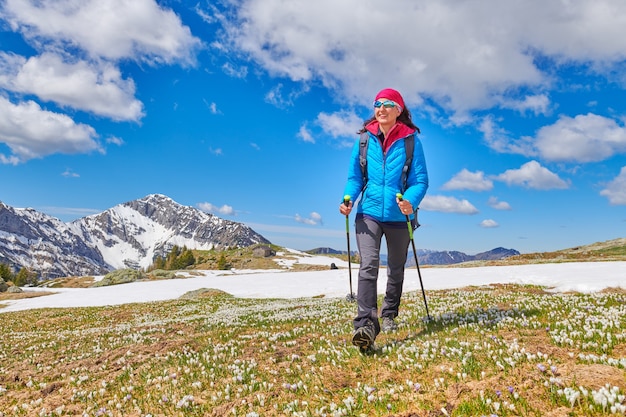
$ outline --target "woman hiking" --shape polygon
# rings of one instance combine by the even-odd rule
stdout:
[[[357,299],[357,314],[353,321],[354,327],[352,343],[363,351],[371,350],[380,331],[392,332],[398,329],[395,320],[398,315],[404,278],[404,272],[410,238],[407,227],[407,215],[417,227],[415,212],[424,197],[428,186],[428,177],[422,145],[417,135],[421,131],[412,121],[411,116],[400,93],[387,87],[377,94],[373,103],[374,115],[365,121],[359,132],[364,139],[356,142],[353,149],[348,170],[348,179],[344,191],[344,203],[340,204],[340,213],[347,216],[353,210],[353,202],[360,196],[355,219],[356,241],[361,260],[358,276]],[[387,267],[387,282],[384,300],[379,315],[377,301],[377,282],[379,270],[381,242],[384,235],[386,241],[388,258]],[[366,175],[362,169],[360,149],[363,141],[366,146]],[[406,141],[413,141],[413,155],[407,155]],[[405,168],[406,161],[410,161],[410,165]],[[398,192],[402,194],[402,198],[397,197]],[[403,175],[404,168],[407,172]]]

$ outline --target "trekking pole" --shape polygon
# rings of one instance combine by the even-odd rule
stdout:
[[[352,289],[351,261],[350,241],[349,232],[349,215],[346,215],[346,225],[347,247],[348,255],[349,277],[350,293],[346,296],[346,300],[350,302],[356,302],[356,297]],[[349,205],[350,199],[350,195],[345,195],[343,203],[346,207]]]
[[[429,312],[425,293],[420,270],[417,253],[416,254],[416,249],[413,236],[413,227],[412,227],[409,215],[406,215],[407,225],[410,239],[416,264],[419,279],[422,293],[428,319],[430,322],[431,318]],[[400,202],[404,199],[401,193],[397,193],[396,196]]]

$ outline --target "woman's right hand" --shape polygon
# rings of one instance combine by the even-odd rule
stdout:
[[[346,204],[342,202],[340,205],[339,210],[341,214],[345,215],[349,215],[351,211],[353,206],[352,201],[348,201],[348,202],[347,206]]]

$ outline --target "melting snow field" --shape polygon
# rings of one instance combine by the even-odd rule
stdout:
[[[24,288],[25,291],[53,291],[52,295],[3,302],[6,306],[0,309],[0,313],[40,308],[77,307],[100,306],[174,299],[190,291],[205,288],[222,290],[236,297],[249,298],[295,298],[319,296],[332,297],[345,297],[349,292],[348,264],[336,258],[301,254],[295,261],[281,261],[280,266],[287,267],[296,262],[302,264],[329,265],[329,270],[306,272],[293,272],[283,269],[263,270],[195,271],[193,276],[186,273],[186,278],[169,280],[140,282],[104,287],[74,289],[68,288]],[[577,262],[569,263],[479,267],[420,268],[425,291],[484,285],[497,283],[526,284],[545,286],[556,292],[574,291],[588,293],[619,287],[626,289],[626,262]],[[421,290],[417,269],[413,266],[405,271],[404,291]],[[383,293],[386,283],[386,268],[381,268],[378,284],[379,293]],[[353,292],[357,291],[358,265],[352,264],[352,280]],[[330,270],[330,263],[335,263],[340,269]]]

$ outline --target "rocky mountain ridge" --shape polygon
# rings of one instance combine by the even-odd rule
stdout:
[[[459,251],[440,251],[417,249],[418,259],[421,265],[447,265],[473,261],[480,261],[501,260],[512,256],[521,255],[516,249],[508,249],[499,247],[491,250],[473,255],[469,255]],[[307,253],[314,254],[345,254],[345,251],[340,251],[328,247],[324,248],[317,248],[307,251]],[[415,266],[415,261],[411,250],[407,258],[407,266]],[[386,266],[386,255],[381,254],[381,264]]]
[[[156,256],[165,256],[175,244],[193,249],[209,250],[214,248],[243,247],[259,243],[270,243],[267,239],[243,224],[223,219],[195,208],[181,205],[164,195],[153,194],[140,199],[121,204],[97,214],[85,217],[68,223],[31,209],[15,209],[0,202],[0,261],[16,269],[24,267],[39,274],[43,279],[74,275],[100,275],[119,268],[144,268],[150,265]]]

